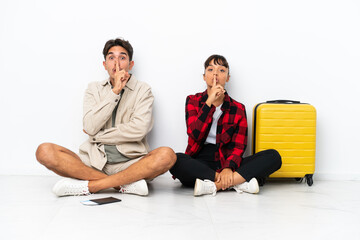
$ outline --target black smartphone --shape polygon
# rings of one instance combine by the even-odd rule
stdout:
[[[94,199],[81,201],[82,204],[85,205],[90,206],[106,204],[110,203],[121,202],[121,199],[116,198],[112,197],[108,197],[104,198]]]

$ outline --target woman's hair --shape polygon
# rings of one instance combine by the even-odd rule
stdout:
[[[205,71],[206,69],[209,65],[212,60],[214,60],[214,64],[223,66],[227,68],[229,71],[229,66],[227,61],[225,57],[224,56],[213,54],[215,55],[211,55],[205,62],[204,65]]]
[[[103,52],[104,58],[106,61],[106,56],[111,48],[115,46],[119,46],[122,47],[128,52],[130,61],[132,61],[133,53],[133,49],[129,41],[127,41],[123,39],[118,38],[116,39],[112,39],[107,41],[104,47]]]

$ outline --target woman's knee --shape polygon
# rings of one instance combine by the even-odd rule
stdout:
[[[184,153],[176,153],[176,161],[170,170],[173,171],[176,169],[180,168],[178,167],[182,168],[183,165],[187,163],[186,162],[189,158],[189,156]]]
[[[266,150],[270,157],[273,162],[274,165],[279,166],[279,168],[281,167],[282,163],[282,159],[280,154],[277,150],[273,149],[268,149],[270,150]]]
[[[177,172],[178,166],[182,164],[181,163],[183,158],[182,154],[183,156],[183,153],[176,153],[176,161],[173,165],[169,170],[171,174],[175,175]]]
[[[176,153],[177,161],[179,161],[183,160],[183,159],[188,157],[188,155],[184,153]]]

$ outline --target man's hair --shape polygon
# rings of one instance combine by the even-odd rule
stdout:
[[[212,55],[206,60],[204,64],[205,69],[206,71],[206,69],[209,65],[212,60],[214,60],[214,64],[223,66],[227,68],[229,71],[229,65],[225,57],[224,56],[213,54],[215,55]]]
[[[120,46],[122,47],[128,52],[130,61],[132,61],[133,53],[133,49],[129,41],[123,40],[125,39],[115,38],[117,39],[112,39],[107,41],[104,47],[103,52],[104,58],[106,61],[106,57],[110,49],[111,48],[115,46]]]

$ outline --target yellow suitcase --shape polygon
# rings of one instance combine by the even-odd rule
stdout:
[[[276,149],[280,154],[282,158],[282,167],[277,171],[270,175],[271,178],[294,178],[299,181],[305,178],[308,185],[311,186],[313,183],[313,176],[315,169],[316,132],[316,111],[313,105],[301,103],[297,101],[283,100],[276,100],[258,104],[254,107],[253,114],[253,144],[252,149],[254,153],[268,149]]]

